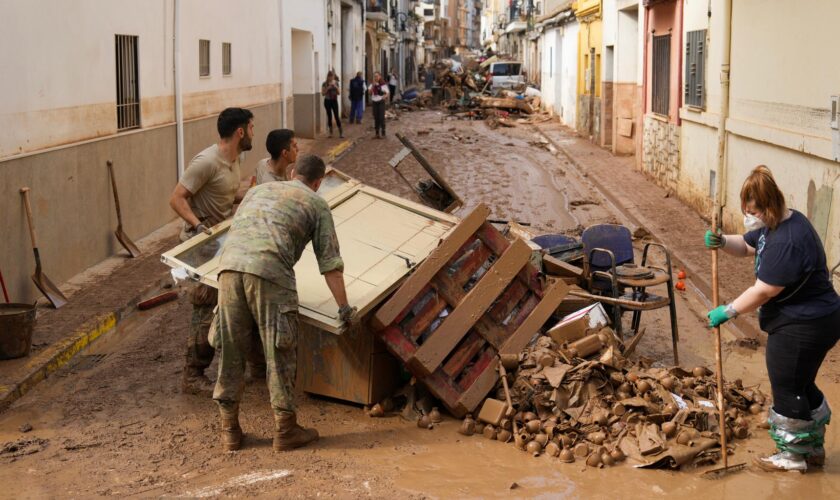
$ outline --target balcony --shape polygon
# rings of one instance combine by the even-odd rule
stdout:
[[[388,10],[386,0],[367,0],[367,8],[365,15],[366,20],[381,22],[388,22]]]

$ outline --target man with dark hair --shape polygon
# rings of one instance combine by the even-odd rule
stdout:
[[[351,103],[350,123],[356,123],[360,125],[364,110],[364,97],[366,88],[366,84],[361,72],[357,72],[356,76],[350,82],[349,95]]]
[[[181,241],[186,241],[200,232],[211,234],[210,228],[231,216],[234,203],[242,199],[245,190],[240,190],[240,154],[251,149],[254,129],[253,115],[249,110],[240,108],[226,108],[219,116],[217,122],[219,141],[200,152],[192,159],[171,195],[170,206],[185,221],[180,236]],[[209,344],[208,335],[218,294],[215,289],[198,283],[190,291],[190,300],[194,304],[182,386],[183,393],[210,395],[213,385],[203,373],[213,360],[214,350]]]
[[[262,160],[257,164],[255,172],[256,186],[266,182],[281,181],[286,181],[290,179],[290,174],[287,170],[297,160],[298,150],[297,141],[292,130],[286,129],[278,129],[270,131],[266,140],[266,148],[271,157]]]
[[[326,201],[316,194],[325,174],[325,163],[317,156],[305,155],[296,162],[294,180],[287,182],[271,182],[252,188],[245,197],[234,218],[220,256],[218,323],[216,332],[220,351],[219,374],[213,397],[219,405],[222,425],[222,443],[225,451],[235,451],[241,446],[242,432],[238,419],[240,402],[244,387],[244,364],[247,353],[251,351],[251,331],[258,329],[265,355],[268,375],[267,381],[275,422],[273,447],[275,451],[288,450],[302,446],[319,438],[316,430],[303,428],[297,424],[294,397],[297,358],[298,304],[294,267],[310,240],[321,272],[338,306],[338,318],[349,323],[355,319],[356,309],[348,304],[343,275],[344,266],[330,209]]]

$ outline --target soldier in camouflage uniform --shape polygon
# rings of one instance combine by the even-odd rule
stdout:
[[[297,355],[298,305],[294,267],[308,243],[312,242],[320,271],[339,306],[339,317],[344,321],[352,321],[357,310],[348,305],[343,276],[343,265],[331,212],[325,200],[316,194],[325,173],[325,164],[318,156],[307,155],[297,161],[294,180],[285,182],[270,182],[252,188],[245,197],[236,214],[223,247],[220,260],[218,321],[213,342],[220,349],[219,373],[213,397],[220,406],[223,445],[226,451],[238,450],[241,444],[242,433],[238,420],[239,406],[244,386],[244,362],[254,328],[258,329],[267,365],[270,400],[275,416],[274,449],[278,451],[298,448],[318,438],[317,430],[300,427],[296,421],[294,394]]]
[[[219,142],[208,147],[193,158],[172,193],[170,205],[185,222],[180,235],[181,241],[186,241],[202,231],[210,235],[210,228],[231,216],[234,203],[242,199],[245,190],[240,190],[240,153],[252,149],[253,127],[253,114],[245,108],[227,108],[218,116],[217,129],[220,137]],[[213,310],[217,302],[217,290],[202,284],[196,284],[190,289],[189,297],[193,307],[181,390],[186,393],[212,395],[213,385],[203,373],[212,362],[215,352],[208,342],[208,333],[213,317]],[[249,359],[257,361],[252,366],[252,377],[265,379],[265,368],[261,352],[254,352]]]

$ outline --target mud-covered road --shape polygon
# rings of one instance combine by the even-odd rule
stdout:
[[[653,498],[677,496],[695,498],[840,498],[840,431],[830,425],[827,436],[828,464],[823,472],[771,475],[750,469],[714,482],[698,478],[698,471],[669,472],[638,470],[627,464],[605,469],[588,469],[579,463],[566,465],[545,456],[534,458],[502,443],[457,434],[458,422],[449,418],[432,430],[422,430],[398,417],[371,419],[357,406],[300,395],[300,420],[319,429],[323,438],[312,447],[275,455],[271,448],[272,418],[264,385],[249,385],[242,406],[242,424],[246,437],[242,451],[225,455],[219,447],[217,409],[211,400],[180,394],[179,385],[191,305],[185,297],[150,311],[133,313],[112,333],[0,415],[0,497],[117,497],[206,496],[434,498],[473,497]],[[404,113],[398,122],[390,122],[387,141],[364,139],[334,166],[370,184],[402,196],[415,196],[386,162],[402,147],[392,134],[403,131],[424,151],[466,201],[462,214],[481,201],[491,206],[495,218],[528,221],[536,232],[575,232],[592,223],[617,221],[617,216],[576,169],[542,142],[532,127],[491,130],[483,122],[447,121],[437,112]],[[712,341],[701,317],[707,308],[703,298],[690,290],[678,296],[683,366],[713,365]],[[730,341],[726,349],[726,376],[768,389],[761,348],[740,347]],[[642,317],[648,332],[637,351],[665,365],[670,362],[670,340],[665,313],[653,312]],[[830,401],[840,406],[840,367],[836,350],[830,354],[818,381]],[[733,462],[747,461],[773,445],[764,430],[752,429],[753,438],[739,442]],[[408,163],[399,168],[412,182],[420,173],[419,165]],[[162,264],[150,281],[167,272]]]

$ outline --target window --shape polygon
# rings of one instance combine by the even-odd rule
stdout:
[[[493,63],[491,66],[491,71],[493,76],[518,76],[520,73],[520,68],[522,66],[518,63]]]
[[[665,115],[669,115],[670,93],[670,49],[671,35],[664,35],[662,36],[653,36],[653,47],[652,56],[653,60],[652,71],[652,111],[658,114]]]
[[[137,47],[138,37],[129,35],[115,35],[116,73],[116,89],[117,127],[119,131],[140,127],[140,112],[137,54]]]
[[[199,73],[200,77],[206,77],[210,75],[210,40],[199,40]]]
[[[222,43],[222,75],[231,75],[231,43]]]
[[[694,106],[702,108],[705,106],[705,88],[704,84],[705,76],[705,53],[706,29],[687,32],[685,74],[684,101],[686,105]]]

